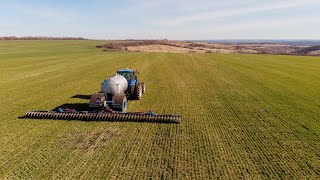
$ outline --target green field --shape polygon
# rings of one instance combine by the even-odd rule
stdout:
[[[94,47],[102,42],[94,41],[0,41],[0,178],[60,179],[97,178],[128,179],[197,179],[228,178],[232,179],[245,178],[279,178],[294,179],[305,178],[318,179],[320,175],[320,57],[303,57],[260,55],[197,54],[104,52]],[[71,98],[76,95],[88,95],[100,91],[100,83],[119,68],[127,68],[140,69],[140,79],[146,82],[147,89],[141,101],[129,102],[129,111],[152,110],[161,113],[179,113],[183,115],[182,124],[166,124],[123,122],[93,122],[50,120],[39,120],[17,119],[29,110],[50,110],[65,104],[78,104],[87,103],[87,99]]]

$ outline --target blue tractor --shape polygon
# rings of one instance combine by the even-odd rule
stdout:
[[[137,75],[140,72],[128,69],[121,69],[117,71],[117,74],[121,75],[125,77],[128,83],[128,87],[125,93],[129,100],[140,100],[143,93],[145,93],[145,88],[146,90],[145,83],[143,82],[139,82],[138,77],[137,79]]]

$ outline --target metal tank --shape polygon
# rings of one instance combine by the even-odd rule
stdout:
[[[124,93],[127,89],[128,87],[128,83],[125,77],[117,74],[118,75],[112,76],[102,82],[101,87],[101,92],[105,93],[110,94]]]

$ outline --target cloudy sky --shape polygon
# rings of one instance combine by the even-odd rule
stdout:
[[[267,1],[261,0],[173,0],[103,0],[27,0],[0,0],[0,36],[72,36],[99,39],[125,39],[129,38],[142,39],[159,39],[164,38],[182,40],[236,39],[320,39],[320,0],[271,0]]]

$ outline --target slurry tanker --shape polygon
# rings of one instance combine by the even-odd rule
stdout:
[[[22,118],[37,119],[58,119],[73,120],[96,121],[126,121],[149,122],[172,123],[180,123],[181,119],[181,115],[171,114],[157,114],[151,111],[145,112],[127,112],[128,100],[141,100],[142,94],[146,92],[146,87],[144,82],[140,82],[137,77],[138,72],[133,70],[127,69],[122,69],[117,71],[116,75],[110,77],[104,80],[101,84],[100,92],[92,94],[90,98],[88,110],[86,111],[78,111],[75,109],[67,109],[59,108],[53,111],[39,111],[39,110],[27,112]]]

